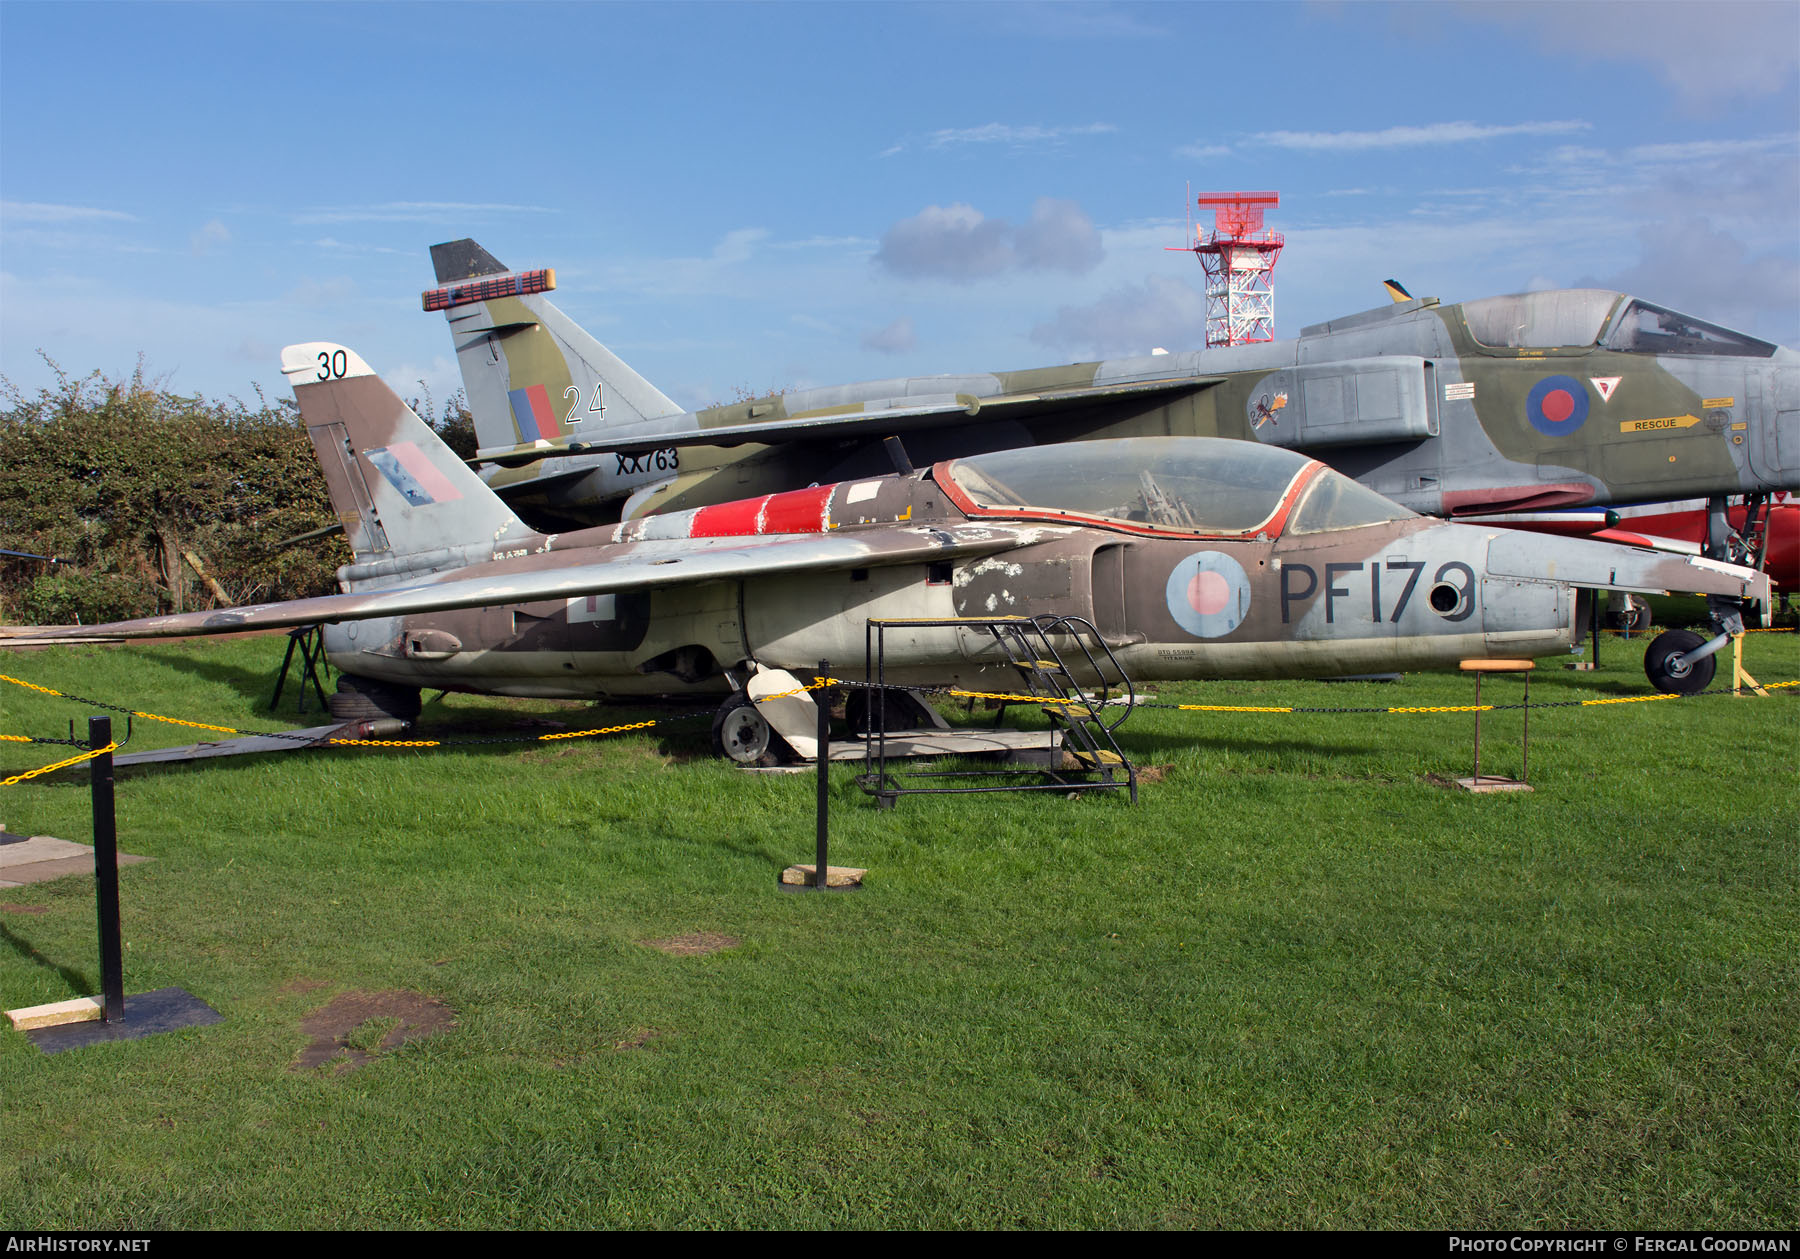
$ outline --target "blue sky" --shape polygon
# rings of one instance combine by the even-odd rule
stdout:
[[[556,267],[559,304],[684,406],[777,388],[907,374],[1015,368],[1203,343],[1199,265],[1183,253],[1185,190],[1279,189],[1270,222],[1289,242],[1276,273],[1276,334],[1382,303],[1381,279],[1448,300],[1583,283],[1615,287],[1793,346],[1800,345],[1800,4],[1044,4],[0,3],[0,374],[29,394],[54,379],[39,352],[73,373],[128,374],[138,359],[171,389],[217,396],[283,395],[279,347],[315,338],[349,343],[404,393],[446,397],[459,384],[442,317],[420,311],[432,243],[469,234],[512,267]]]

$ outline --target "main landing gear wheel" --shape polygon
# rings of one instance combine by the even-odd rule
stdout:
[[[772,727],[746,694],[740,691],[728,698],[715,715],[712,725],[712,744],[715,753],[741,766],[764,767],[790,763],[796,758],[792,749]]]
[[[1690,663],[1685,655],[1703,645],[1706,640],[1699,635],[1686,630],[1668,630],[1656,637],[1647,650],[1644,663],[1646,675],[1656,689],[1667,694],[1691,695],[1706,689],[1715,677],[1716,657],[1708,656]]]
[[[410,724],[418,718],[422,708],[420,688],[403,686],[344,673],[339,679],[336,692],[327,698],[327,707],[333,718],[340,721],[392,719]]]

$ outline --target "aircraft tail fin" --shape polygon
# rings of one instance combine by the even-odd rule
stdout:
[[[1384,288],[1393,302],[1397,304],[1412,300],[1412,296],[1398,280],[1390,278],[1384,281]]]
[[[418,555],[438,550],[480,548],[536,537],[353,350],[327,342],[290,345],[282,351],[282,370],[294,391],[336,511],[359,564]]]
[[[482,456],[497,456],[525,449],[540,449],[603,434],[614,435],[641,420],[683,413],[680,407],[572,320],[543,295],[556,287],[555,270],[511,271],[470,238],[434,245],[431,251],[439,287],[422,295],[425,310],[443,310],[450,327]]]

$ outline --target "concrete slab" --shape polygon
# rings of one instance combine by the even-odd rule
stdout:
[[[74,875],[92,876],[94,868],[93,849],[89,846],[48,836],[32,836],[21,842],[10,842],[0,846],[0,888],[12,888]],[[117,863],[122,866],[144,862],[151,858],[120,852]]]

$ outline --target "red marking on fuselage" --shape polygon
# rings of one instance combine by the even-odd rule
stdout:
[[[1208,570],[1201,570],[1190,580],[1187,594],[1190,606],[1201,615],[1211,615],[1224,611],[1229,604],[1231,591],[1229,582],[1220,573]]]
[[[837,486],[825,485],[771,495],[765,505],[760,529],[761,533],[816,533],[824,531],[825,506]]]
[[[758,522],[761,511],[770,496],[741,500],[699,508],[695,513],[689,537],[753,536],[760,532]]]
[[[1547,394],[1543,400],[1541,408],[1546,420],[1555,423],[1567,422],[1574,410],[1574,400],[1565,390],[1553,390]]]
[[[1595,492],[1588,485],[1577,483],[1552,483],[1537,485],[1502,487],[1486,487],[1469,490],[1445,490],[1441,497],[1443,510],[1454,516],[1542,510],[1577,506],[1592,501]]]

